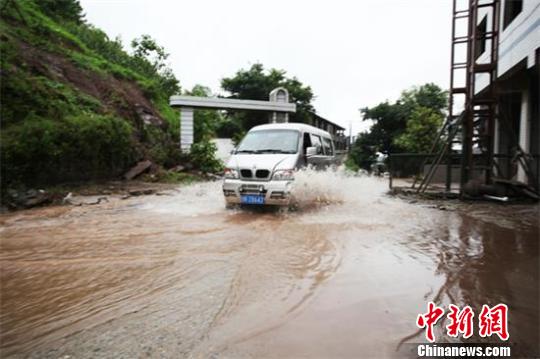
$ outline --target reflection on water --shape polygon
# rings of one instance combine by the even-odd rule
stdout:
[[[436,228],[428,229],[418,237],[412,236],[402,241],[402,245],[408,249],[416,251],[419,255],[430,257],[436,264],[436,273],[444,277],[444,283],[427,298],[446,307],[451,303],[461,306],[470,305],[477,314],[481,311],[483,304],[494,305],[505,302],[509,307],[509,331],[511,335],[511,342],[520,344],[514,347],[513,355],[529,356],[533,353],[538,353],[539,328],[538,324],[539,312],[539,228],[537,223],[538,207],[516,206],[504,206],[480,204],[475,207],[459,208],[456,212],[444,217]],[[443,319],[440,323],[438,335],[442,342],[450,340],[444,334],[444,328],[447,323]],[[497,342],[497,338],[487,339],[474,335],[468,342]],[[509,211],[518,211],[517,215],[504,215]],[[504,221],[497,221],[497,216],[504,217]],[[413,341],[415,335],[405,337]]]
[[[510,310],[510,336],[523,353],[532,353],[538,337],[538,207],[456,204],[455,210],[443,211],[385,196],[386,182],[375,178],[346,176],[340,171],[327,173],[308,171],[298,174],[294,191],[300,208],[294,212],[225,210],[219,182],[201,183],[182,188],[168,196],[149,196],[85,207],[52,207],[0,216],[1,286],[0,346],[3,356],[59,357],[66,354],[81,357],[110,356],[207,356],[217,352],[229,356],[323,356],[394,355],[400,340],[419,341],[414,324],[416,315],[425,310],[426,300],[470,305],[477,310],[484,304],[508,303]]]

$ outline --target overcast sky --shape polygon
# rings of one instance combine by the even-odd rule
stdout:
[[[112,38],[120,35],[125,45],[142,34],[150,34],[170,53],[170,64],[185,90],[198,83],[210,87],[214,92],[224,94],[220,88],[220,78],[232,76],[240,68],[246,69],[258,61],[266,67],[286,70],[288,74],[311,86],[316,97],[314,105],[319,114],[347,128],[352,120],[354,132],[367,127],[360,120],[359,108],[373,105],[386,100],[395,100],[403,89],[429,82],[433,82],[444,88],[448,88],[451,21],[451,0],[334,0],[330,1],[300,0],[255,1],[251,0],[199,0],[193,1],[151,0],[81,0],[88,21],[105,31]]]

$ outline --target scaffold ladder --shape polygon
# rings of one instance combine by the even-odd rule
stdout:
[[[498,0],[469,0],[467,9],[457,9],[458,0],[453,0],[452,17],[451,59],[449,97],[448,106],[448,116],[432,147],[432,154],[438,153],[416,191],[423,192],[429,186],[434,173],[440,165],[445,156],[447,160],[446,175],[446,192],[451,191],[452,175],[452,150],[460,146],[462,155],[461,159],[460,194],[464,186],[470,179],[477,177],[474,171],[482,171],[484,175],[484,182],[491,183],[494,165],[493,156],[493,143],[495,119],[497,115],[497,95],[494,83],[497,75],[498,45],[499,13],[500,4]],[[489,29],[481,29],[477,26],[479,13],[481,8],[491,15],[491,19]],[[487,74],[488,83],[482,93],[476,93],[476,79],[479,74]],[[484,48],[490,48],[482,56],[487,58],[487,62],[478,63],[477,48],[482,43]],[[467,33],[459,36],[457,22],[462,19],[467,22]],[[456,96],[464,96],[464,105],[459,114],[456,114]],[[457,84],[456,75],[457,70],[465,70],[464,84]],[[456,59],[456,55],[458,46],[465,47],[466,59]],[[439,149],[441,141],[446,141],[446,144]]]

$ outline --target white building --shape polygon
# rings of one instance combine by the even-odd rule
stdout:
[[[540,99],[539,90],[540,76],[539,72],[540,40],[540,0],[500,0],[500,9],[499,13],[497,77],[493,85],[499,97],[498,108],[498,115],[495,122],[494,153],[514,157],[519,146],[529,156],[533,177],[528,176],[523,166],[509,158],[495,158],[504,177],[530,183],[538,189],[540,185],[539,180],[540,127],[539,108]],[[485,33],[492,28],[493,12],[479,7],[476,29],[478,33]],[[475,55],[477,63],[490,62],[491,41],[483,39],[477,41],[475,45]],[[482,74],[477,76],[475,93],[480,94],[486,91],[489,83],[489,74]]]

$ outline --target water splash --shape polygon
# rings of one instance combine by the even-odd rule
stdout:
[[[387,189],[386,181],[362,173],[358,174],[347,170],[343,166],[335,168],[330,168],[324,171],[311,168],[300,169],[296,174],[292,189],[292,207],[298,211],[306,211],[319,209],[332,205],[353,204],[359,201],[363,203],[374,202],[380,199]],[[194,216],[225,211],[225,203],[221,189],[222,181],[210,181],[197,183],[179,188],[168,196],[164,196],[159,200],[142,204],[141,209],[155,212]]]
[[[221,189],[222,181],[209,181],[207,182],[201,182],[181,187],[175,191],[169,193],[169,196],[163,196],[160,200],[148,202],[143,205],[141,209],[163,214],[170,213],[183,216],[196,216],[206,214],[218,213],[225,210],[225,203]]]
[[[379,199],[383,193],[387,190],[386,183],[380,179],[361,173],[355,173],[347,170],[342,166],[336,168],[332,168],[322,171],[311,168],[306,168],[297,172],[295,176],[295,180],[292,192],[294,206],[301,210],[315,208],[319,208],[323,206],[356,202],[360,200],[363,202]]]

